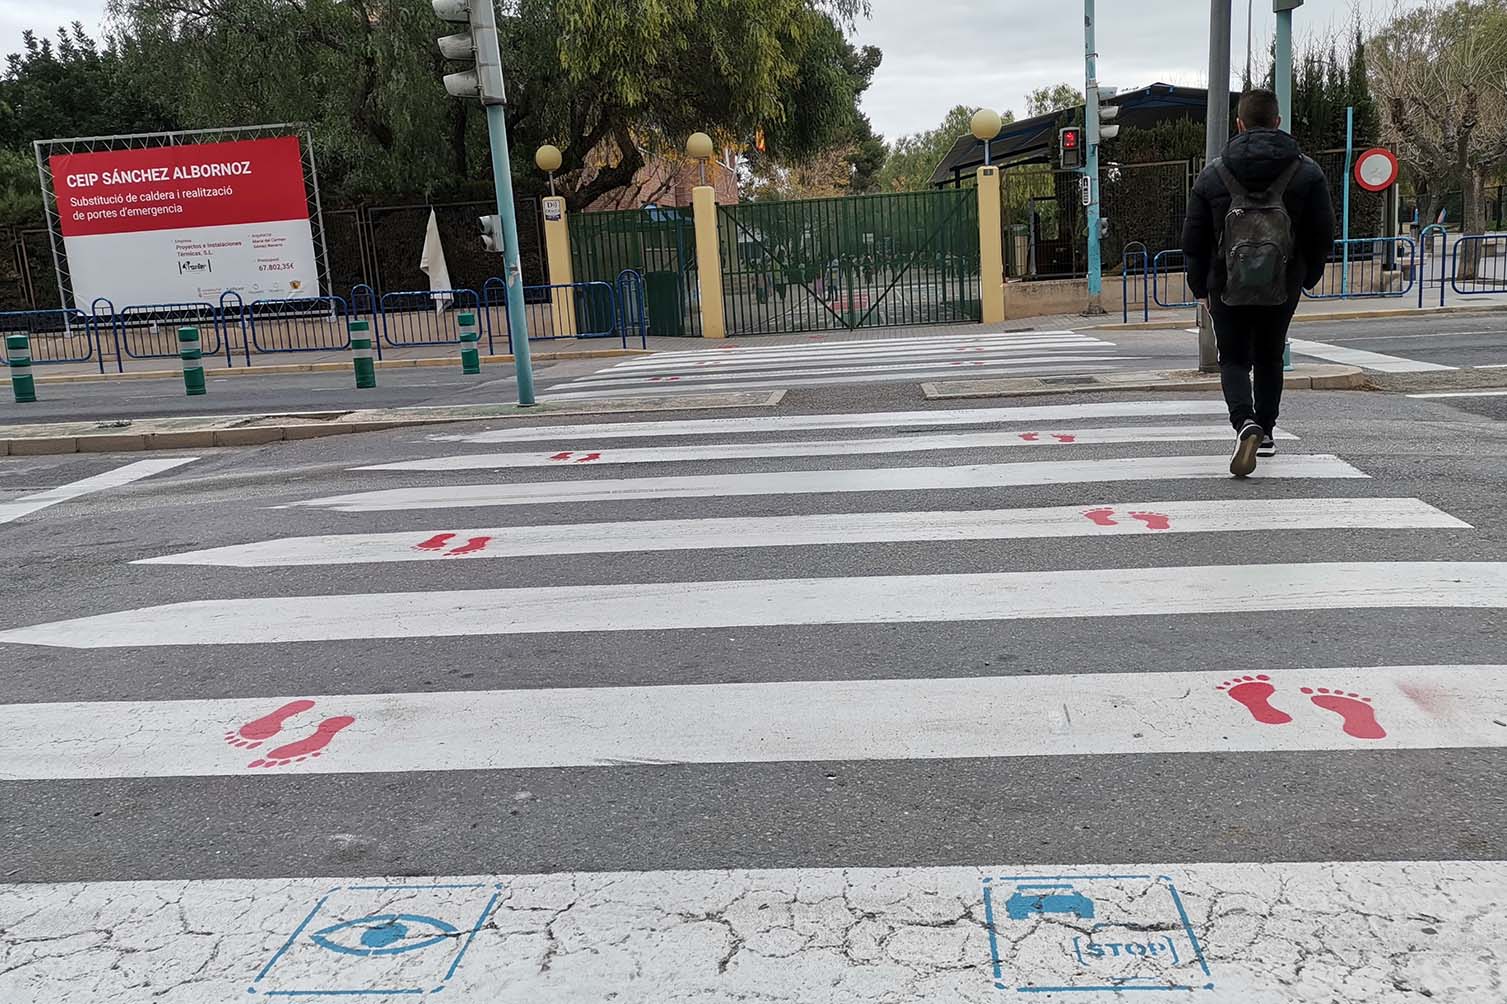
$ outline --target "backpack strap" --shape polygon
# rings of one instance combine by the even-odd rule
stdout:
[[[1303,165],[1304,158],[1301,154],[1283,171],[1268,189],[1268,196],[1275,200],[1282,200],[1286,190],[1298,171]]]
[[[1231,197],[1242,198],[1249,198],[1250,194],[1247,190],[1229,170],[1220,158],[1215,160],[1212,164]]]

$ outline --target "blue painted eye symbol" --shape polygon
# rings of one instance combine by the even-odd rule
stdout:
[[[342,954],[364,957],[393,956],[427,948],[449,940],[460,932],[455,926],[437,919],[418,915],[400,914],[384,914],[363,917],[329,926],[310,934],[310,938],[321,947]],[[353,946],[337,942],[330,937],[345,931],[359,930],[359,945]],[[429,936],[419,925],[426,926],[436,932]]]

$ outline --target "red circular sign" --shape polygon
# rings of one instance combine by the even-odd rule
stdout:
[[[1392,186],[1398,180],[1399,166],[1396,156],[1389,150],[1382,148],[1374,148],[1364,152],[1357,158],[1354,169],[1355,180],[1363,189],[1373,192],[1380,192]]]

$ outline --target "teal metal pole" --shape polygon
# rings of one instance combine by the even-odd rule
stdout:
[[[1351,199],[1350,191],[1354,149],[1354,107],[1347,107],[1346,127],[1346,156],[1343,183],[1342,267],[1341,290],[1342,298],[1347,298],[1349,290],[1349,250]]]
[[[1089,198],[1087,208],[1087,274],[1089,301],[1088,313],[1103,313],[1100,301],[1102,293],[1102,274],[1100,226],[1101,215],[1099,153],[1100,137],[1099,90],[1097,81],[1095,41],[1095,0],[1085,0],[1085,61],[1086,77],[1085,100],[1085,125],[1087,156],[1083,175],[1089,186]]]
[[[1275,56],[1275,65],[1274,69],[1275,89],[1278,99],[1282,130],[1291,133],[1292,129],[1292,108],[1291,110],[1293,65],[1292,58],[1292,38],[1293,16],[1291,10],[1284,10],[1276,13]]]
[[[524,300],[521,264],[504,105],[488,104],[486,108],[498,212],[503,224],[506,295],[506,306],[515,364],[519,406],[533,406],[536,402]]]

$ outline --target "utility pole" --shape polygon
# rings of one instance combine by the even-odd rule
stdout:
[[[1095,0],[1085,0],[1085,119],[1086,161],[1081,178],[1087,221],[1087,264],[1088,304],[1084,314],[1096,315],[1105,313],[1102,303],[1101,218],[1099,157],[1101,132],[1099,94],[1096,65],[1097,59],[1095,44]]]
[[[1281,120],[1281,128],[1290,134],[1292,130],[1292,111],[1291,107],[1293,66],[1292,51],[1293,11],[1302,5],[1306,0],[1273,0],[1273,10],[1276,15],[1274,79]]]
[[[1209,55],[1209,76],[1206,115],[1206,163],[1218,158],[1229,138],[1231,35],[1232,0],[1211,0]],[[1212,321],[1207,308],[1199,308],[1199,369],[1203,372],[1215,372],[1218,368],[1217,346]]]
[[[501,225],[506,289],[505,295],[520,406],[535,405],[535,393],[523,290],[521,263],[505,114],[506,99],[493,0],[431,0],[434,13],[445,21],[468,24],[468,31],[438,39],[441,57],[458,63],[474,62],[474,68],[445,75],[443,84],[450,95],[461,98],[479,97],[485,109],[489,134],[496,200]],[[489,217],[480,219],[485,244],[489,234]]]

